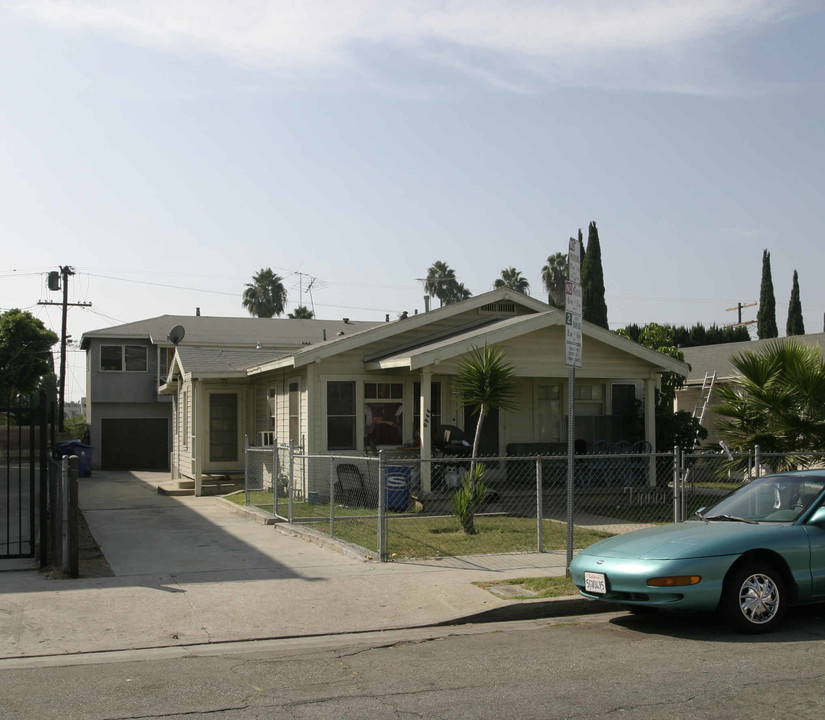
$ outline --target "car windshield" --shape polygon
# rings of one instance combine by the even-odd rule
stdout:
[[[825,488],[825,475],[818,477],[786,475],[759,477],[700,514],[705,520],[757,522],[794,522],[808,509]]]

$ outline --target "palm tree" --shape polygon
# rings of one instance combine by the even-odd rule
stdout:
[[[717,391],[723,402],[713,410],[724,419],[718,427],[719,435],[733,450],[745,451],[758,445],[763,451],[785,453],[792,452],[819,451],[825,444],[825,360],[819,347],[806,344],[794,339],[785,338],[771,342],[760,352],[744,351],[730,359],[740,376],[734,384],[719,386]],[[785,459],[778,462],[777,467],[792,467],[794,463]]]
[[[469,406],[478,417],[472,449],[472,456],[469,474],[465,478],[464,486],[459,492],[463,491],[464,513],[459,515],[465,534],[474,534],[475,530],[473,521],[475,509],[483,499],[483,485],[481,494],[477,492],[483,472],[481,465],[476,469],[477,458],[482,428],[486,417],[491,409],[514,410],[518,407],[515,401],[516,377],[514,366],[506,361],[503,348],[485,346],[481,348],[473,347],[460,365],[453,385],[460,396],[460,405],[464,407]]]
[[[509,288],[524,294],[529,294],[529,283],[527,279],[523,277],[522,273],[513,267],[502,269],[500,278],[494,281],[494,288]]]
[[[445,262],[438,260],[428,269],[426,277],[424,281],[424,289],[430,297],[437,297],[440,302],[440,307],[444,305],[446,300],[449,305],[450,289],[451,285],[456,284],[455,271]]]
[[[547,263],[542,269],[541,275],[544,287],[548,294],[548,303],[553,306],[559,308],[564,308],[565,304],[565,295],[568,270],[568,258],[566,254],[558,252],[547,257]]]
[[[253,283],[247,283],[243,294],[242,305],[253,316],[261,318],[269,318],[282,315],[287,298],[287,293],[282,283],[282,278],[267,267],[262,269],[252,277]]]
[[[302,305],[300,305],[291,313],[287,316],[291,319],[314,319],[314,312],[307,307]]]

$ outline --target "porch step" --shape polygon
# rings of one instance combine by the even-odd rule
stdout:
[[[244,482],[243,477],[231,476],[203,476],[201,483],[201,495],[206,496],[223,495],[244,489]],[[158,486],[158,494],[170,496],[195,496],[195,481],[187,479],[162,484]]]

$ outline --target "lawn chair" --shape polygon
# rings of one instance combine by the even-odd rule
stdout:
[[[336,469],[337,479],[335,483],[335,492],[336,500],[342,504],[352,507],[362,507],[366,506],[367,494],[366,488],[361,470],[355,464],[349,463],[343,463],[337,465]]]

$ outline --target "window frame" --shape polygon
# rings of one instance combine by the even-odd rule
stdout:
[[[99,358],[99,371],[103,373],[146,373],[149,369],[148,347],[144,345],[126,344],[101,344]],[[120,361],[119,362],[119,367],[104,367],[104,355],[107,349],[115,349],[119,350]],[[128,367],[129,363],[129,350],[139,350],[143,360],[143,367],[138,369],[131,369]],[[114,359],[114,354],[110,352],[110,361]]]

